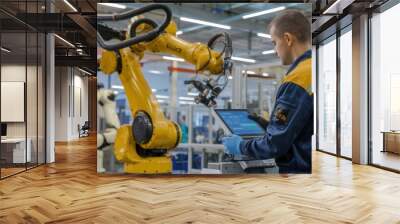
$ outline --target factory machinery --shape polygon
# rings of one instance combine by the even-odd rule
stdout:
[[[231,57],[232,53],[232,43],[230,37],[227,33],[221,33],[212,37],[207,44],[199,43],[191,43],[176,37],[177,26],[171,19],[171,11],[167,6],[159,4],[152,4],[144,7],[116,14],[106,15],[98,15],[98,28],[97,39],[98,43],[104,50],[99,61],[99,69],[105,74],[110,75],[116,71],[124,89],[130,107],[133,120],[132,125],[123,125],[117,129],[114,145],[114,153],[116,158],[124,163],[124,171],[128,173],[171,173],[172,167],[171,159],[167,156],[167,152],[177,147],[181,139],[181,131],[178,125],[165,117],[142,72],[141,62],[146,52],[163,53],[177,56],[194,65],[197,72],[210,74],[206,79],[195,78],[185,83],[194,86],[199,92],[194,101],[212,108],[216,103],[215,99],[225,87],[232,69]],[[162,11],[165,15],[164,19],[160,24],[149,18],[145,18],[143,14],[153,11]],[[116,30],[105,24],[129,19],[130,23],[126,30]],[[221,50],[217,51],[215,47],[217,43],[223,43]]]

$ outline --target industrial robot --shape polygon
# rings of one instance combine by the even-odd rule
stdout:
[[[141,62],[146,52],[161,53],[173,55],[183,58],[187,62],[193,64],[198,73],[207,74],[207,79],[201,79],[197,76],[193,80],[188,80],[185,84],[193,85],[200,93],[195,98],[196,103],[201,103],[209,107],[214,106],[216,97],[220,94],[227,84],[232,68],[231,56],[232,52],[232,43],[230,37],[227,33],[218,34],[212,37],[207,44],[199,43],[190,43],[176,36],[177,26],[171,19],[171,11],[167,6],[159,4],[152,4],[141,8],[110,15],[98,15],[98,27],[97,40],[100,47],[104,49],[99,62],[99,70],[108,75],[117,72],[125,92],[130,107],[133,120],[132,125],[123,125],[117,129],[114,146],[114,152],[116,159],[124,163],[124,172],[142,174],[172,173],[172,161],[167,155],[168,151],[176,148],[181,138],[181,131],[179,125],[165,117],[141,70]],[[164,20],[160,24],[149,18],[144,18],[142,14],[155,10],[162,11],[165,15]],[[132,20],[126,30],[115,30],[105,22],[127,20]],[[217,50],[217,44],[223,43],[221,50]]]

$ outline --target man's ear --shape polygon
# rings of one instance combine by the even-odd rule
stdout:
[[[286,32],[284,33],[283,34],[283,38],[289,47],[293,45],[293,37],[294,39],[293,35],[287,32]]]

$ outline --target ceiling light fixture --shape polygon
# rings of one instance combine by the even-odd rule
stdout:
[[[78,12],[78,10],[69,2],[67,1],[69,0],[64,0],[65,3],[72,9],[74,10],[72,11]]]
[[[163,56],[162,58],[166,60],[170,60],[175,61],[184,62],[184,59],[180,58],[173,57],[167,56]]]
[[[257,33],[257,36],[271,39],[271,35],[263,33]]]
[[[243,71],[246,72],[248,74],[255,75],[257,73],[253,71]]]
[[[192,101],[195,99],[192,97],[179,97],[179,100],[185,100]]]
[[[177,31],[176,34],[176,36],[183,34],[183,31]]]
[[[74,45],[65,39],[60,36],[56,34],[53,35],[55,36],[59,39],[61,40],[68,45],[74,48],[75,48],[75,45]]]
[[[190,101],[179,101],[180,104],[189,104],[191,105],[196,104],[194,102]]]
[[[211,22],[210,22],[194,19],[184,17],[180,17],[180,20],[193,23],[204,25],[220,28],[225,29],[231,29],[231,27],[226,25],[219,24]]]
[[[163,99],[168,99],[169,97],[170,96],[162,95],[156,95],[156,98]]]
[[[83,69],[79,68],[78,67],[79,70],[86,74],[91,75],[93,75],[91,73]]]
[[[271,8],[273,9],[264,10],[259,12],[253,13],[246,15],[242,16],[242,19],[247,19],[252,18],[254,17],[263,15],[276,12],[283,10],[287,7],[283,6],[280,6],[282,7]]]
[[[157,74],[161,74],[161,72],[157,70],[150,70],[149,73]]]
[[[245,62],[251,63],[255,63],[256,61],[257,60],[244,58],[238,57],[233,57],[232,55],[231,59],[233,60]]]
[[[1,47],[1,50],[7,53],[10,53],[12,51],[6,48],[2,47]]]
[[[267,73],[262,73],[262,76],[267,77],[270,75]]]
[[[335,13],[337,14],[337,10],[338,12],[337,8],[336,8],[337,9],[333,12],[330,11],[335,8],[335,7],[337,7],[337,6],[341,0],[336,0],[333,4],[326,9],[322,14]]]
[[[123,86],[117,85],[112,85],[112,88],[115,89],[124,89]]]
[[[266,50],[268,51],[263,51],[262,54],[266,55],[267,54],[271,54],[275,53],[275,50]]]
[[[97,3],[100,5],[112,7],[115,8],[124,9],[128,8],[126,6],[121,4],[115,3]]]

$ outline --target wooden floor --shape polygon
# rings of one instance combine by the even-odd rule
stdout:
[[[374,151],[373,158],[373,163],[379,165],[393,169],[398,170],[400,170],[400,154],[397,154],[389,152],[383,152],[376,150],[378,151]]]
[[[1,176],[2,178],[5,177],[21,172],[26,170],[25,167],[21,168],[3,168],[5,167],[1,168]]]
[[[57,146],[56,155],[57,163],[40,167],[0,181],[0,223],[178,223],[400,223],[400,175],[372,167],[353,165],[348,161],[318,152],[313,153],[313,175],[270,176],[264,175],[219,177],[181,177],[109,176],[96,174],[96,159],[95,138],[91,137],[77,142]]]

